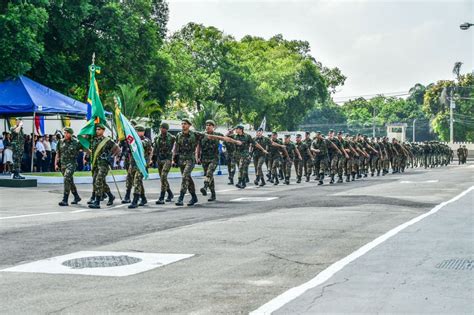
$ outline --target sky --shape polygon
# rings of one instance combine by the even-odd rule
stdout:
[[[377,94],[395,95],[405,93],[417,83],[427,84],[443,79],[453,79],[452,69],[455,62],[459,61],[463,62],[462,73],[474,71],[474,26],[466,31],[460,30],[459,25],[465,22],[474,23],[474,0],[416,1],[400,0],[396,1],[376,0],[355,1],[339,0],[326,1],[312,0],[169,0],[170,13],[168,27],[170,33],[176,31],[189,22],[193,22],[216,27],[238,39],[246,35],[260,36],[267,39],[276,34],[283,34],[284,38],[291,40],[305,40],[310,43],[312,55],[326,67],[337,67],[348,77],[343,87],[339,87],[334,97],[336,101],[343,101],[356,96],[366,96]]]

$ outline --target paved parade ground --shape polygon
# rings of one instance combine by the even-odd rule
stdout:
[[[116,201],[114,206],[91,210],[85,206],[92,189],[91,185],[77,185],[83,201],[78,206],[58,207],[62,192],[62,185],[41,185],[37,188],[0,188],[0,314],[27,313],[76,313],[85,314],[126,313],[257,314],[273,312],[278,314],[353,313],[473,313],[473,233],[474,167],[473,163],[432,169],[408,169],[405,173],[362,179],[351,183],[317,186],[315,182],[257,188],[251,183],[244,191],[228,185],[226,176],[216,177],[217,202],[210,203],[199,194],[199,204],[193,207],[176,207],[174,203],[160,206],[154,204],[159,192],[159,180],[144,182],[150,205],[132,210]],[[180,179],[170,179],[173,191],[177,193]],[[203,178],[196,178],[197,187],[201,187]],[[123,193],[125,183],[118,183]]]

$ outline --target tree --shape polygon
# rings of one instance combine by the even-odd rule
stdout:
[[[44,7],[48,1],[34,1],[22,2],[6,2],[7,4],[1,7],[0,14],[0,82],[10,77],[16,77],[25,73],[30,70],[33,66],[43,55],[44,49],[43,38],[48,18],[48,13]]]
[[[154,114],[158,114],[162,112],[162,109],[158,106],[158,101],[154,99],[150,99],[147,91],[143,87],[139,85],[127,84],[118,84],[118,93],[122,101],[122,113],[129,119],[135,119],[145,117],[149,117]],[[109,108],[112,110],[114,108]]]

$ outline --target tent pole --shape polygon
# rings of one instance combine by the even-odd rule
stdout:
[[[35,120],[36,114],[34,111],[33,115],[32,124],[32,133],[31,144],[32,142],[31,149],[31,173],[33,173],[34,155],[34,150],[35,146],[34,139]]]

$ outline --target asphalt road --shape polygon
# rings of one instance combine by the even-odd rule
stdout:
[[[98,251],[191,254],[195,256],[168,265],[126,277],[104,277],[79,275],[9,272],[0,272],[0,314],[19,313],[190,313],[195,314],[248,313],[285,291],[307,281],[330,265],[398,225],[428,211],[438,204],[451,198],[473,185],[474,166],[470,164],[425,170],[409,169],[406,173],[365,179],[350,183],[319,186],[313,183],[270,186],[241,190],[227,185],[225,175],[217,179],[218,202],[208,203],[206,197],[200,197],[200,203],[193,207],[178,207],[173,204],[158,206],[152,202],[147,206],[131,210],[119,204],[97,210],[88,209],[85,204],[91,190],[90,185],[80,185],[78,189],[84,200],[79,206],[58,207],[62,186],[52,185],[29,189],[0,188],[0,270],[39,260],[82,251]],[[145,185],[150,201],[157,200],[160,181],[149,181]],[[179,180],[171,180],[172,189],[178,192]],[[258,201],[238,198],[259,198]],[[202,184],[202,179],[197,179],[198,187]]]

